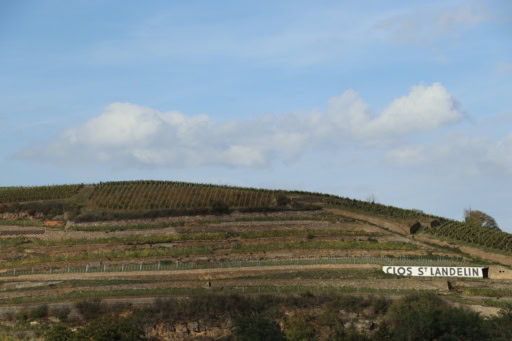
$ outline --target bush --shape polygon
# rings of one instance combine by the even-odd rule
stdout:
[[[504,306],[500,312],[499,316],[495,316],[491,318],[486,321],[488,332],[489,330],[490,339],[498,341],[507,341],[512,340],[512,328],[509,327],[512,325],[512,303],[506,302]]]
[[[211,209],[214,214],[228,214],[230,213],[230,209],[228,205],[225,202],[218,200],[211,202]]]
[[[59,307],[61,308],[56,308],[52,310],[52,315],[56,317],[61,321],[65,321],[67,320],[70,313],[70,308],[66,307]]]
[[[40,305],[32,309],[29,313],[28,317],[32,319],[46,319],[48,316],[48,312],[49,310],[47,305]]]
[[[82,301],[78,302],[75,306],[79,312],[84,318],[86,320],[92,320],[96,318],[101,317],[100,316],[104,309],[102,303],[100,299],[93,299],[95,300],[90,300]]]
[[[70,328],[62,324],[58,324],[51,327],[45,334],[45,338],[43,338],[47,341],[63,341],[72,340],[73,336],[73,334]]]
[[[304,316],[297,316],[291,320],[288,324],[286,328],[284,333],[287,341],[304,341],[317,340],[315,330],[311,326],[306,320]]]
[[[386,319],[390,327],[393,340],[483,340],[488,339],[487,330],[484,325],[484,321],[477,313],[464,309],[451,307],[440,298],[433,294],[418,294],[416,295],[409,295],[402,299],[395,301],[391,306],[386,316]]]
[[[18,323],[22,324],[26,323],[29,319],[29,313],[26,311],[21,311],[17,313],[16,312],[15,318],[18,322]]]
[[[74,336],[74,340],[83,341],[81,340],[108,341],[133,341],[146,340],[143,328],[134,318],[116,318],[108,317],[106,318],[99,319],[92,322],[84,328],[79,330]]]
[[[291,199],[282,193],[278,195],[276,199],[277,201],[277,205],[280,206],[285,206],[291,203]]]
[[[239,341],[258,341],[262,340],[271,341],[284,341],[285,339],[278,323],[267,319],[258,313],[257,315],[234,318],[233,327],[233,334],[235,335],[235,339]]]

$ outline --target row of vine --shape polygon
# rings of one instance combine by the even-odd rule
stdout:
[[[23,187],[0,187],[0,203],[13,203],[34,201],[47,200],[56,200],[69,198],[75,195],[85,185],[81,184],[75,185],[61,185],[45,186]]]
[[[460,222],[450,221],[439,226],[428,229],[427,231],[432,234],[477,245],[504,251],[512,252],[512,234],[489,228],[476,226]]]

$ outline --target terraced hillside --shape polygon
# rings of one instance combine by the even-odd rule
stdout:
[[[276,295],[280,297],[374,295],[390,298],[418,292],[431,292],[441,294],[453,302],[466,305],[486,313],[496,313],[512,296],[512,281],[507,279],[511,259],[509,235],[503,232],[479,233],[469,226],[415,211],[316,193],[281,191],[157,181],[139,181],[72,186],[67,194],[40,196],[35,192],[62,193],[57,190],[34,188],[17,189],[23,199],[16,203],[6,199],[0,207],[3,219],[0,223],[0,317],[8,333],[16,330],[35,337],[39,330],[63,321],[80,327],[87,319],[77,304],[93,299],[125,304],[125,313],[129,314],[130,307],[153,304],[156,297],[179,298],[250,296]],[[491,279],[457,279],[407,278],[382,273],[381,265],[456,266],[485,266],[493,269]],[[171,329],[150,331],[158,338],[179,339],[204,335],[190,326],[184,334],[177,330],[178,316]],[[27,313],[44,306],[53,319],[37,318]],[[229,335],[230,327],[214,326],[218,337]],[[12,188],[0,188],[0,198],[7,198]]]

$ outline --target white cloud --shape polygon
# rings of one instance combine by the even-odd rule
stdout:
[[[150,108],[128,103],[114,103],[108,106],[104,112],[81,125],[64,131],[59,137],[45,146],[29,148],[21,152],[18,156],[25,159],[42,159],[74,164],[80,164],[93,162],[117,165],[145,167],[195,167],[207,165],[220,165],[238,167],[261,167],[270,163],[274,157],[288,162],[298,157],[304,152],[328,143],[338,145],[348,141],[357,141],[366,145],[394,141],[411,133],[432,130],[459,120],[463,117],[455,100],[441,84],[435,83],[429,86],[421,85],[413,86],[408,95],[395,99],[377,116],[355,90],[348,90],[339,96],[330,98],[327,112],[316,111],[307,115],[290,114],[280,117],[268,115],[256,119],[231,121],[220,123],[213,120],[207,115],[186,115],[176,111],[162,112]]]
[[[378,30],[387,33],[394,40],[401,43],[408,43],[421,44],[441,38],[453,38],[458,36],[462,30],[466,30],[490,19],[489,11],[483,3],[477,2],[467,2],[454,8],[442,10],[425,9],[421,11],[409,12],[394,15],[377,23],[374,27]]]
[[[372,141],[402,136],[415,132],[432,130],[441,127],[442,125],[454,123],[462,119],[462,113],[458,106],[456,101],[446,89],[439,83],[435,83],[430,86],[421,85],[413,86],[408,95],[395,99],[377,117],[373,114],[367,105],[355,91],[349,90],[340,96],[329,99],[329,108],[326,114],[314,114],[311,118],[311,125],[317,128],[319,135],[333,134],[338,136],[340,132],[361,140]]]
[[[487,137],[476,137],[463,134],[458,134],[449,136],[437,143],[414,145],[416,146],[407,146],[393,149],[387,153],[387,157],[390,162],[401,167],[406,167],[421,168],[426,167],[435,168],[444,172],[451,172],[456,171],[456,174],[477,175],[499,173],[505,173],[512,174],[512,132],[500,140],[493,140]]]

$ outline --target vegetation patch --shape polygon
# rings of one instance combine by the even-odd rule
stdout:
[[[460,222],[451,221],[439,226],[427,229],[427,232],[437,236],[441,236],[453,240],[465,242],[477,246],[481,246],[511,253],[512,251],[512,234],[506,233],[499,230]]]
[[[258,244],[240,245],[237,247],[232,249],[233,252],[244,252],[267,251],[294,249],[343,249],[341,250],[349,249],[372,250],[416,250],[417,246],[409,244],[394,242],[385,242],[381,243],[377,242],[353,241],[300,241],[302,242],[288,243],[281,242]]]

